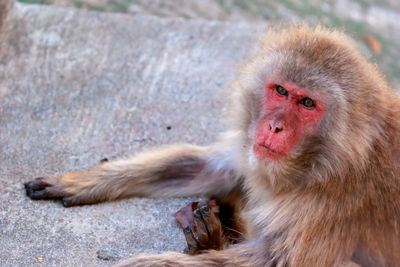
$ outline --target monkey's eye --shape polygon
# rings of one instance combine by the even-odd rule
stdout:
[[[315,106],[315,104],[313,100],[310,98],[306,97],[302,99],[299,103],[300,103],[306,107],[310,108]]]
[[[288,91],[286,89],[279,85],[276,86],[276,91],[281,95],[289,96],[288,95]]]

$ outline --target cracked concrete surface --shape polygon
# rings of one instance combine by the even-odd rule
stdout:
[[[169,250],[182,251],[185,246],[184,237],[174,220],[173,213],[192,200],[188,198],[164,199],[135,198],[96,205],[66,208],[56,201],[31,201],[25,195],[22,183],[38,176],[54,175],[73,170],[94,168],[104,156],[111,159],[126,157],[137,151],[160,144],[182,142],[207,144],[215,140],[218,132],[224,129],[218,116],[225,107],[225,96],[235,75],[235,69],[249,51],[261,28],[244,24],[232,24],[109,14],[42,6],[17,4],[0,35],[0,252],[0,266],[108,266],[111,260],[128,257],[139,252],[156,253]]]

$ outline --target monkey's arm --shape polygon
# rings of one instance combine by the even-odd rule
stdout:
[[[191,145],[174,145],[139,154],[130,159],[104,163],[94,170],[83,172],[72,172],[56,177],[38,178],[25,184],[27,195],[33,199],[62,199],[64,206],[70,206],[84,204],[89,204],[133,196],[152,196],[159,197],[205,195],[220,195],[228,192],[235,187],[240,177],[233,168],[230,150],[225,146],[217,145],[209,147],[203,147]]]

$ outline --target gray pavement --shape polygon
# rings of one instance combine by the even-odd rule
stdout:
[[[226,104],[225,96],[236,73],[235,68],[248,52],[260,29],[244,24],[233,24],[108,14],[41,6],[17,4],[0,35],[0,266],[108,266],[111,262],[99,258],[126,258],[138,252],[156,253],[169,250],[182,251],[185,246],[184,237],[174,220],[173,213],[192,199],[157,199],[135,198],[108,203],[66,209],[57,201],[31,201],[25,195],[22,183],[35,177],[60,174],[67,171],[94,168],[103,157],[113,159],[126,157],[144,148],[166,143],[187,142],[202,144],[213,142],[224,127],[219,118]]]

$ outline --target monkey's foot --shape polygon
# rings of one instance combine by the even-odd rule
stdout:
[[[26,191],[27,196],[28,196],[32,199],[36,200],[43,199],[61,199],[67,195],[61,190],[61,189],[56,186],[53,186],[53,183],[50,178],[39,177],[31,181],[25,182],[24,184]]]
[[[63,205],[67,207],[78,205],[95,203],[100,202],[92,198],[88,198],[84,193],[85,188],[79,183],[73,181],[80,181],[77,179],[72,179],[68,180],[61,177],[40,177],[25,183],[24,184],[27,196],[34,200],[61,200]],[[80,175],[65,175],[67,177],[78,176]]]
[[[211,249],[218,250],[222,249],[224,241],[220,219],[218,218],[219,208],[217,205],[215,200],[194,202],[175,213],[175,217],[176,219],[183,229],[184,234],[187,242],[188,247],[185,249],[185,253],[190,254],[198,254],[205,250]]]

